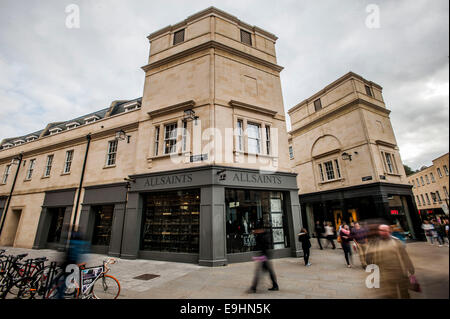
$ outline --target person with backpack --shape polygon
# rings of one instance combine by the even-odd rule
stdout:
[[[310,237],[306,229],[304,228],[302,228],[300,233],[298,235],[298,239],[301,243],[302,245],[302,249],[304,254],[303,258],[304,257],[305,266],[309,267],[311,264],[309,261],[311,244],[310,241]]]

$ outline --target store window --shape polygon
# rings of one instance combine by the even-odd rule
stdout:
[[[109,246],[110,239],[111,235],[112,221],[113,217],[114,205],[109,205],[105,206],[93,206],[92,209],[94,211],[95,217],[94,228],[92,240],[92,245]]]
[[[59,243],[61,238],[61,234],[63,225],[65,211],[66,207],[61,207],[59,208],[48,208],[48,213],[50,214],[51,218],[49,231],[47,239],[47,242],[54,243]]]
[[[199,234],[200,192],[199,188],[190,190],[185,190],[166,192],[162,192],[149,194],[144,197],[144,207],[142,239],[141,248],[145,250],[173,252],[194,253],[199,253]]]
[[[271,248],[276,249],[280,249],[289,247],[289,236],[285,206],[282,192],[260,191],[233,189],[226,189],[226,231],[227,253],[236,253],[253,251],[257,250],[255,236],[252,232],[258,225],[262,225],[271,235]]]

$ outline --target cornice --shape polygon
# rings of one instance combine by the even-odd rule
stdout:
[[[195,53],[213,48],[214,49],[219,49],[237,56],[247,59],[251,61],[265,66],[277,72],[281,72],[283,69],[283,67],[239,50],[228,46],[213,40],[206,42],[201,44],[187,49],[183,51],[162,59],[146,65],[141,68],[146,72],[159,67],[166,64],[189,56]]]
[[[269,115],[272,117],[276,117],[274,116],[278,113],[277,112],[266,108],[249,104],[246,103],[233,100],[232,99],[229,103],[229,105],[233,107],[245,109],[254,112],[262,113],[264,114]]]
[[[193,108],[195,106],[195,102],[194,100],[191,100],[183,102],[177,104],[168,106],[163,108],[148,112],[146,113],[152,118],[179,111],[182,111]]]

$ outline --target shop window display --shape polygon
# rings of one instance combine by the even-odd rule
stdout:
[[[66,207],[62,207],[58,208],[49,208],[49,212],[51,215],[51,220],[47,242],[53,243],[57,243],[60,241],[61,237],[61,232],[62,230],[65,211]]]
[[[252,232],[259,224],[262,224],[266,230],[271,233],[271,249],[280,249],[289,247],[289,241],[287,221],[283,197],[283,193],[279,192],[261,191],[234,189],[226,189],[226,231],[227,253],[236,253],[253,251],[257,250],[255,236]]]
[[[145,196],[144,203],[142,250],[191,253],[199,253],[199,229],[200,207],[200,190],[198,189],[167,192],[153,193]]]
[[[108,246],[110,242],[112,223],[114,206],[94,206],[93,209],[95,213],[95,219],[93,237],[92,241],[92,245]]]

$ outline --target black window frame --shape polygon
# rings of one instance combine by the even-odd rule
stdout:
[[[183,43],[185,40],[185,29],[182,29],[175,32],[174,31],[173,41],[173,45],[178,45],[176,44]],[[182,34],[182,40],[179,39],[179,35]]]
[[[240,30],[240,37],[241,43],[242,43],[252,46],[252,42],[251,33],[245,30],[241,29]],[[248,37],[248,41],[244,41],[244,39],[243,35],[249,36]]]
[[[317,99],[312,103],[314,103],[314,107],[316,112],[321,110],[323,108],[321,103],[321,99],[319,99],[321,98]]]

